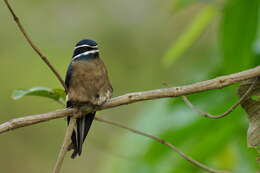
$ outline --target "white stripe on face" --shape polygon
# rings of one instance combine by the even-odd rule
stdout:
[[[92,50],[84,52],[73,57],[72,61],[75,60],[81,56],[92,54],[99,52],[98,48],[97,50]]]
[[[92,46],[84,44],[85,45],[80,45],[75,47],[74,50],[78,49],[76,48],[84,47],[97,48],[97,46]]]

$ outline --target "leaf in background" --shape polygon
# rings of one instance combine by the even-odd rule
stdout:
[[[26,89],[15,90],[12,95],[12,98],[16,100],[26,96],[35,96],[46,97],[56,101],[60,103],[65,104],[65,99],[66,95],[64,90],[62,89],[52,89],[45,87],[32,87],[34,88]]]
[[[163,63],[166,67],[174,63],[177,59],[181,57],[181,56],[194,42],[202,33],[212,20],[213,17],[217,14],[217,10],[212,5],[208,5],[197,15],[192,24],[188,27],[187,26],[188,29],[184,32],[182,34],[177,41],[172,44],[167,52],[163,58]]]
[[[236,117],[236,121],[235,119],[231,125],[230,123],[230,119],[225,119],[222,121],[217,123],[213,121],[211,121],[207,124],[208,123],[203,124],[204,129],[204,131],[206,126],[207,130],[207,133],[206,133],[202,131],[198,133],[193,136],[193,135],[190,136],[191,140],[188,140],[188,144],[186,144],[185,145],[185,141],[183,142],[181,146],[185,146],[186,145],[186,152],[198,160],[204,163],[209,162],[211,161],[209,160],[214,160],[215,162],[219,162],[219,158],[215,158],[219,153],[225,151],[228,144],[233,140],[234,136],[234,131],[242,127],[239,124],[239,117]],[[186,170],[193,170],[192,172],[198,171],[201,169],[193,166],[195,165],[187,164],[185,160],[179,158],[179,162],[173,167],[172,167],[170,172],[181,172],[184,166]],[[234,164],[230,164],[232,165],[227,165],[228,170],[234,169]],[[225,169],[219,167],[216,169]]]
[[[241,128],[239,116],[235,115],[235,117],[229,117],[217,122],[206,118],[201,118],[195,121],[180,129],[170,129],[164,133],[160,135],[162,138],[167,139],[174,144],[181,147],[184,151],[205,164],[209,160],[214,160],[214,162],[222,163],[222,159],[214,157],[222,152],[226,147],[228,143],[233,140],[234,136],[234,131]],[[184,160],[178,157],[174,158],[170,157],[169,159],[167,156],[171,155],[171,150],[166,147],[156,143],[157,142],[153,142],[146,151],[145,158],[149,164],[153,165],[163,162],[171,162],[174,166],[170,167],[167,173],[174,172],[194,172],[199,169],[189,164]],[[229,157],[230,161],[225,164],[226,167],[219,167],[219,169],[234,169],[234,161],[232,157]],[[218,111],[226,105],[221,105],[217,106],[213,104],[213,109],[216,108],[213,112]],[[221,100],[216,100],[217,97],[214,97],[216,102],[223,102],[223,100],[229,100],[232,102],[229,97],[221,98]],[[198,96],[207,100],[211,100],[209,95],[204,95],[204,97]],[[230,122],[230,118],[232,118],[234,123],[231,126]],[[227,93],[224,94],[228,95]]]
[[[223,62],[223,72],[228,73],[239,71],[249,68],[253,65],[253,58],[255,58],[254,53],[254,44],[256,40],[257,32],[258,22],[259,0],[250,0],[250,2],[247,0],[229,0],[226,4],[224,9],[221,23],[220,28],[220,44],[223,54],[224,59]]]

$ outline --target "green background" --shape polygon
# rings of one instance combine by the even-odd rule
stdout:
[[[76,42],[84,38],[91,38],[98,42],[102,57],[108,69],[110,78],[114,89],[114,96],[136,91],[140,91],[165,87],[164,83],[173,86],[188,84],[222,75],[240,71],[259,65],[260,41],[260,5],[258,0],[199,0],[119,0],[71,1],[67,0],[43,1],[28,0],[20,1],[11,1],[11,3],[29,34],[59,72],[64,76],[71,57],[73,48]],[[113,120],[119,121],[130,126],[161,137],[171,142],[187,154],[213,168],[231,170],[237,173],[256,172],[257,168],[255,150],[247,148],[246,136],[248,123],[245,112],[239,107],[227,117],[219,120],[207,119],[199,116],[188,108],[179,98],[148,101],[101,111],[98,115]],[[186,161],[170,149],[154,141],[102,123],[94,122],[84,147],[84,151],[81,157],[74,160],[67,157],[64,163],[62,172],[125,173],[131,172],[140,173],[177,173],[204,172]],[[0,4],[0,18],[1,22],[0,35],[0,72],[1,76],[0,95],[0,122],[4,122],[10,119],[27,115],[49,112],[63,107],[52,100],[39,97],[26,97],[15,102],[10,96],[15,89],[25,89],[37,86],[43,86],[51,88],[61,87],[53,74],[31,48],[20,33],[3,1]],[[66,130],[66,120],[59,119],[8,132],[0,135],[0,168],[3,173],[34,173],[50,172],[53,167]],[[201,108],[214,113],[220,113],[224,111],[238,99],[237,90],[238,84],[224,89],[205,92],[191,95],[192,102]]]

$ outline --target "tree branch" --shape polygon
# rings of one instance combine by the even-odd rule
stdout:
[[[32,40],[27,33],[20,21],[18,17],[15,13],[8,1],[9,0],[4,0],[5,3],[13,17],[13,18],[17,25],[19,29],[22,33],[25,38],[32,48],[40,57],[46,64],[51,70],[55,75],[66,91],[67,91],[66,86],[62,78],[59,74],[51,64],[47,57],[41,53],[40,49],[34,44]]]
[[[209,90],[224,88],[225,87],[233,84],[242,81],[259,76],[260,76],[260,66],[251,69],[236,73],[219,77],[213,79],[195,83],[194,84],[182,86],[166,88],[153,90],[142,92],[138,92],[126,94],[115,98],[113,98],[101,107],[100,106],[100,110],[102,109],[115,107],[141,101],[161,98],[172,97],[176,97],[191,94]]]
[[[152,90],[148,91],[131,93],[116,97],[109,100],[103,105],[96,110],[100,110],[107,109],[119,106],[147,100],[171,97],[176,97],[196,93],[204,91],[222,88],[247,79],[259,76],[260,74],[260,66],[244,71],[224,76],[209,80],[196,83],[189,85],[160,89]],[[74,114],[76,110],[71,108],[60,110],[53,112],[36,115],[34,115],[13,119],[0,125],[0,134],[10,130],[46,121],[53,119],[61,118],[70,115]]]
[[[172,149],[173,150],[186,160],[192,164],[207,171],[211,173],[229,173],[231,172],[215,170],[211,168],[210,168],[203,164],[195,160],[191,157],[187,155],[181,151],[175,146],[169,142],[163,139],[149,134],[126,126],[120,123],[104,119],[99,117],[95,117],[95,120],[115,126],[119,127],[140,135],[143,136],[147,137],[156,141]]]
[[[199,82],[189,85],[160,89],[141,92],[130,93],[117,97],[113,98],[109,100],[102,106],[97,110],[101,110],[111,108],[122,105],[124,105],[141,101],[169,97],[176,97],[209,90],[222,88],[247,79],[259,76],[260,74],[260,66],[237,73],[232,74],[223,76],[213,79],[205,81]],[[53,119],[60,118],[67,116],[74,113],[75,109],[65,109],[63,110],[41,114],[28,116],[15,119],[9,121],[0,125],[0,134],[7,131],[26,126]]]
[[[182,99],[188,106],[189,107],[196,112],[202,116],[209,118],[216,119],[222,118],[226,116],[230,113],[239,105],[245,100],[252,91],[254,88],[256,84],[257,78],[256,78],[253,83],[252,83],[248,89],[240,98],[237,102],[230,107],[229,108],[228,110],[223,113],[219,115],[214,115],[207,112],[205,112],[200,109],[192,104],[188,98],[189,97],[183,96],[182,95]]]
[[[65,110],[60,110],[53,112],[41,114],[28,116],[19,118],[13,119],[0,125],[0,134],[8,131],[11,130],[22,127],[27,126],[45,121],[51,120],[52,119],[61,118],[70,115],[72,115],[77,111],[73,109],[63,109]]]

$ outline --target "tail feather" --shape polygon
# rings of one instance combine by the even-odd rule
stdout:
[[[80,155],[82,151],[82,147],[84,140],[84,135],[83,137],[85,130],[84,131],[85,127],[85,116],[82,117],[77,119],[76,124],[77,122],[77,151],[78,155]]]
[[[80,156],[82,151],[82,147],[89,130],[94,118],[95,114],[95,112],[91,113],[90,113],[81,117],[76,120],[76,128],[73,132],[72,136],[71,137],[72,143],[71,147],[74,151],[71,157],[71,158],[75,158],[77,155]],[[71,118],[68,118],[68,123],[70,119]]]

